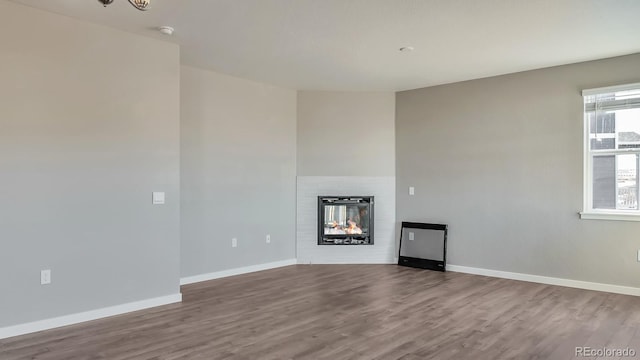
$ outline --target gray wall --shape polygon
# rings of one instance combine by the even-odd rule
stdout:
[[[397,221],[443,222],[450,225],[448,261],[458,265],[612,284],[640,287],[640,263],[636,262],[636,252],[640,247],[640,222],[580,220],[576,213],[582,209],[583,143],[582,89],[636,82],[640,81],[640,54],[538,70],[398,93],[396,126],[397,204]],[[407,192],[408,186],[416,186],[416,196],[410,197]]]
[[[178,293],[179,288],[179,48],[174,45],[40,11],[5,1],[0,2],[0,198],[0,327]],[[167,205],[152,206],[151,191],[166,191]],[[40,269],[52,269],[52,285],[40,286]]]
[[[188,67],[182,67],[181,88],[181,106],[182,254],[182,276],[191,276],[245,266],[295,258],[295,188],[296,148],[296,91],[289,90]],[[234,237],[238,239],[238,248],[232,248],[230,240]],[[271,243],[267,244],[264,237],[271,234]]]
[[[391,92],[339,92],[317,91],[299,91],[298,96],[297,134],[298,138],[297,150],[298,154],[297,169],[298,176],[393,176],[395,172],[395,143],[394,132],[395,110],[395,95]]]

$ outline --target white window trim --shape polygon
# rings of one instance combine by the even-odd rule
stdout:
[[[640,88],[640,83],[632,83],[628,84],[613,86],[604,87],[588,89],[584,89],[582,92],[582,97],[586,96],[595,95],[606,93],[617,92],[637,89]]]
[[[583,197],[583,211],[579,213],[580,219],[587,220],[603,220],[626,221],[640,221],[640,210],[636,210],[632,213],[624,210],[607,210],[593,209],[591,196],[592,192],[592,158],[589,149],[589,127],[583,104]],[[627,90],[640,89],[640,83],[635,83],[623,85],[588,89],[582,91],[583,98],[586,96]]]
[[[593,210],[593,211],[586,212],[584,211],[579,213],[580,219],[587,220],[604,220],[627,221],[640,221],[640,214],[618,213],[614,212],[613,210],[605,212],[601,212]]]

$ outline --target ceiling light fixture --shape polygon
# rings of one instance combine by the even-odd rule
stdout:
[[[165,35],[170,36],[172,35],[174,31],[175,31],[173,27],[167,26],[160,26],[158,29],[159,32]]]
[[[150,2],[150,0],[128,0],[130,4],[136,8],[137,9],[142,11],[146,10],[146,9]],[[110,4],[115,0],[97,0],[105,7]]]

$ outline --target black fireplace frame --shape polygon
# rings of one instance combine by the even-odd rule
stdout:
[[[398,252],[398,265],[444,272],[446,271],[447,245],[448,225],[444,224],[422,223],[412,222],[402,222]],[[435,260],[431,259],[410,257],[401,255],[402,251],[404,228],[417,229],[434,230],[443,232],[443,260]]]
[[[374,245],[374,196],[318,196],[317,225],[318,245],[344,245],[348,246],[357,245]],[[359,203],[368,203],[369,226],[367,235],[351,234],[324,234],[324,218],[325,216],[324,205],[342,205],[356,204]],[[339,243],[324,241],[325,238],[343,240]],[[359,243],[359,242],[366,239],[366,243]],[[330,200],[333,202],[324,202]],[[352,243],[356,240],[358,243]],[[348,239],[348,243],[344,241]]]

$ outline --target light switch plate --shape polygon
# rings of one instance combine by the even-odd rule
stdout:
[[[413,240],[412,241],[415,239],[415,235],[414,232],[409,232],[409,240]]]
[[[153,192],[152,195],[152,201],[154,205],[165,204],[165,192]]]
[[[41,270],[41,285],[46,285],[51,283],[51,270],[47,270],[49,269],[45,270]]]
[[[412,185],[410,188],[409,186],[409,195],[415,195],[415,189]]]

